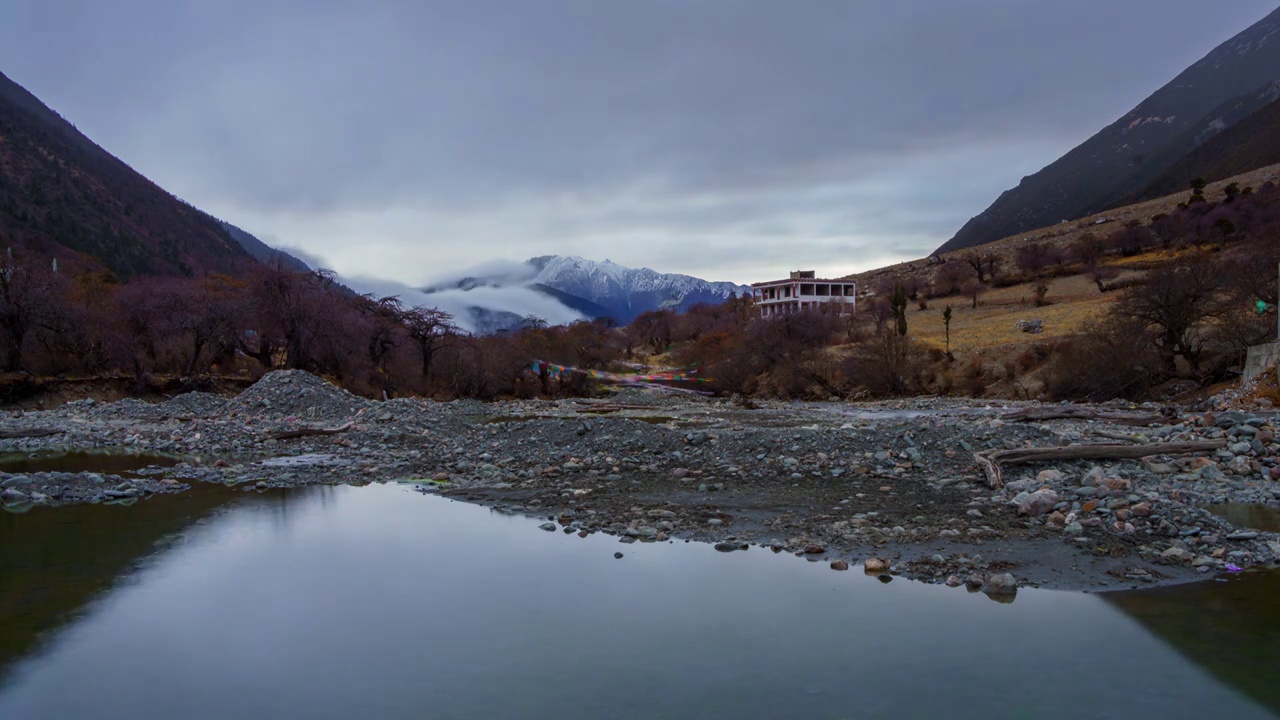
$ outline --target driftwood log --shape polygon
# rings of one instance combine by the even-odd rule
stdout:
[[[1123,425],[1142,426],[1154,424],[1168,424],[1177,418],[1171,409],[1158,413],[1142,413],[1099,410],[1082,406],[1053,406],[1051,407],[1030,407],[1008,412],[1000,417],[1005,420],[1019,422],[1036,422],[1061,419],[1086,420],[1099,420]]]
[[[66,430],[50,428],[32,428],[34,429],[16,430],[0,430],[0,439],[37,438],[60,434],[65,434]]]
[[[1159,455],[1174,455],[1213,451],[1226,446],[1226,439],[1207,441],[1131,444],[1080,444],[1057,447],[1035,448],[1021,448],[974,453],[975,459],[982,468],[993,488],[999,488],[1003,486],[1000,464],[1089,459],[1131,459]]]
[[[599,412],[610,412],[622,410],[639,410],[650,409],[649,406],[634,404],[607,402],[605,403],[578,403],[584,406],[575,410],[580,413]]]
[[[350,430],[355,423],[349,422],[341,426],[334,428],[302,428],[274,433],[269,436],[271,439],[278,440],[298,438],[302,437],[332,435],[341,433]]]
[[[1106,439],[1122,441],[1131,443],[1144,444],[1148,442],[1147,439],[1137,435],[1133,435],[1097,430],[1092,430],[1088,432],[1090,435]]]

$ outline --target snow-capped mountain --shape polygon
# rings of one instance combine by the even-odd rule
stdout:
[[[600,262],[573,256],[543,256],[530,259],[527,264],[537,270],[536,282],[606,308],[615,320],[625,323],[644,312],[659,308],[685,309],[699,303],[716,303],[750,291],[749,287],[727,282],[713,282],[682,274],[660,273],[648,268],[632,269],[607,260]]]
[[[424,294],[446,297],[454,303],[463,292],[477,311],[488,309],[485,299],[497,297],[512,301],[535,293],[539,304],[545,309],[545,301],[553,301],[569,313],[588,318],[610,317],[619,323],[626,323],[647,311],[662,308],[682,310],[699,303],[720,303],[734,295],[750,292],[750,287],[727,282],[711,282],[687,275],[662,273],[646,268],[629,268],[606,260],[602,262],[574,256],[540,256],[518,264],[497,265],[477,269],[463,277],[439,281],[423,289]],[[500,309],[517,317],[541,316],[532,303],[528,312],[521,313],[508,302]]]

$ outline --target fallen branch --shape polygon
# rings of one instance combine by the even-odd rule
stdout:
[[[337,428],[302,428],[274,433],[270,435],[270,439],[278,440],[298,438],[302,437],[332,435],[341,433],[351,429],[355,423],[349,422]]]
[[[60,434],[65,434],[66,430],[49,428],[35,428],[23,430],[0,430],[0,439],[37,438]]]
[[[1001,416],[1003,420],[1021,422],[1036,422],[1061,419],[1080,420],[1100,420],[1117,424],[1139,426],[1172,422],[1176,417],[1172,410],[1166,410],[1159,413],[1144,413],[1104,411],[1081,406],[1057,406],[1053,407],[1032,407],[1011,411]]]
[[[1131,444],[1080,444],[1057,447],[1035,448],[1021,448],[974,453],[975,459],[983,469],[992,487],[999,488],[1003,486],[1000,463],[1008,464],[1051,461],[1094,459],[1132,459],[1157,455],[1174,455],[1213,451],[1226,445],[1226,439],[1208,441]]]
[[[622,410],[641,410],[650,409],[649,406],[635,404],[615,403],[607,403],[591,404],[581,403],[587,406],[576,409],[576,413],[597,413],[616,412]]]
[[[1094,430],[1089,432],[1090,435],[1106,439],[1117,440],[1131,443],[1144,444],[1148,442],[1148,440],[1140,436],[1121,433],[1115,433],[1106,431]]]

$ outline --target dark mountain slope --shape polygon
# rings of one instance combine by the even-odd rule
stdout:
[[[253,235],[236,226],[224,221],[218,221],[221,227],[235,240],[254,258],[263,263],[268,264],[279,262],[284,267],[300,272],[307,272],[314,270],[307,263],[293,255],[269,246]]]
[[[197,275],[209,272],[234,273],[252,258],[216,219],[174,197],[102,149],[23,88],[0,73],[0,237],[5,245],[40,256],[56,257],[75,264],[101,263],[123,278],[139,275]]]
[[[1169,168],[1135,197],[1134,201],[1142,201],[1186,190],[1191,180],[1198,177],[1213,182],[1269,165],[1280,163],[1280,98],[1266,107],[1212,138]]]
[[[1196,130],[1212,114],[1231,100],[1257,94],[1280,76],[1280,8],[1208,54],[1123,117],[1036,174],[1023,179],[1019,186],[1003,193],[992,206],[965,224],[938,252],[945,252],[986,243],[1014,234],[1097,212],[1133,195],[1180,158],[1191,152],[1208,137]],[[1157,164],[1156,172],[1145,168],[1148,162]]]

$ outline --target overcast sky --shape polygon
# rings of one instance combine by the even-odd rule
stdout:
[[[275,244],[298,248],[340,272],[417,283],[487,260],[565,253],[720,280],[757,281],[800,267],[832,276],[927,254],[1000,194],[1118,117],[1208,51],[1273,10],[1277,0],[956,0],[836,1],[726,0],[365,0],[358,2],[239,0],[4,0],[0,5],[0,68],[109,150],[171,192]]]

